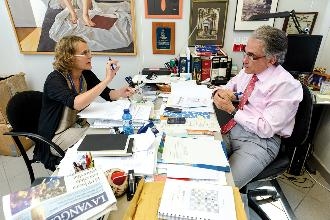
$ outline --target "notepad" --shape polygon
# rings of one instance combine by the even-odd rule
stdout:
[[[87,134],[80,145],[77,150],[79,152],[91,152],[93,156],[131,156],[132,154],[133,142],[133,138],[129,138],[128,135],[122,134]]]
[[[222,186],[210,183],[202,182],[183,181],[170,179],[166,179],[164,188],[158,212],[158,218],[165,219],[192,219],[215,220],[221,219],[232,220],[236,219],[236,215],[233,191],[232,187],[228,186]]]

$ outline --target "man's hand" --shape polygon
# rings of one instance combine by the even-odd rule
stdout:
[[[233,104],[232,105],[232,100],[236,99],[232,91],[228,90],[224,90],[220,89],[218,90],[217,90],[213,98],[213,101],[217,108],[222,110],[228,112],[229,114],[233,112],[235,108]]]

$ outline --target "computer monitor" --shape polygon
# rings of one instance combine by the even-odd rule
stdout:
[[[286,56],[285,61],[282,66],[293,75],[302,74],[308,74],[312,72],[315,64],[319,49],[322,39],[322,35],[318,35],[296,34],[288,35],[288,48]]]

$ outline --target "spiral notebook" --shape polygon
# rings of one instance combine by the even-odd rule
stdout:
[[[167,179],[166,181],[161,199],[160,206],[158,210],[158,218],[163,219],[182,219],[215,220],[223,219],[230,220],[236,220],[236,213],[234,200],[233,189],[231,186],[223,186],[215,184],[203,182],[181,181],[182,180]]]

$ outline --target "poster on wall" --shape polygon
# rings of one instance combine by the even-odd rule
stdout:
[[[152,22],[152,42],[153,54],[175,54],[175,23],[173,22]]]
[[[254,30],[263,25],[268,25],[273,26],[274,22],[274,18],[258,21],[251,21],[249,20],[252,15],[265,14],[273,13],[276,12],[278,1],[279,0],[261,0],[263,1],[257,0],[237,0],[236,14],[235,19],[234,30]]]
[[[23,1],[5,0],[9,15],[12,22],[16,37],[21,53],[26,54],[52,54],[56,44],[63,36],[74,35],[80,36],[86,40],[93,54],[130,55],[136,55],[134,0],[124,1],[101,0],[87,1],[73,1],[69,0],[68,2],[58,0],[40,1]],[[84,4],[88,4],[87,18],[83,9]]]

